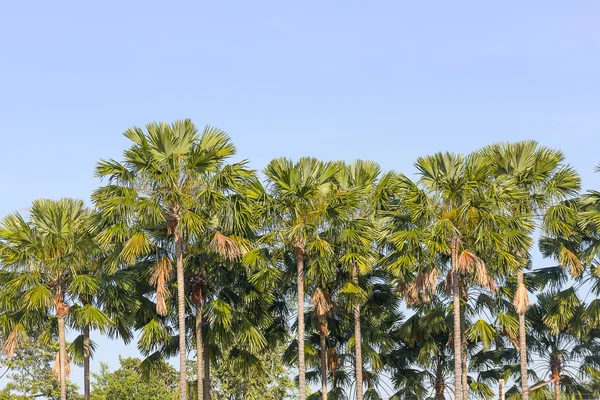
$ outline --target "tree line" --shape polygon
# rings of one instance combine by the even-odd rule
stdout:
[[[134,367],[146,378],[178,354],[177,399],[208,400],[228,385],[215,386],[213,374],[221,367],[236,372],[233,386],[252,386],[267,374],[265,354],[273,354],[296,371],[297,395],[283,389],[279,398],[320,399],[491,399],[503,382],[507,398],[581,398],[600,394],[598,253],[600,248],[600,192],[581,190],[581,179],[559,151],[531,141],[492,144],[466,155],[442,152],[416,159],[416,180],[394,171],[383,171],[376,162],[359,160],[353,162],[276,158],[265,167],[262,178],[244,161],[232,162],[236,150],[228,134],[209,125],[200,131],[188,120],[129,128],[123,135],[131,141],[121,160],[99,160],[95,172],[103,184],[91,194],[92,208],[79,199],[35,200],[27,213],[8,214],[0,224],[0,334],[7,359],[32,340],[58,345],[54,369],[62,400],[67,400],[69,363],[84,366],[84,399],[91,399],[90,363],[96,350],[93,333],[134,343],[145,358]],[[535,246],[557,266],[541,268],[533,264],[531,253]],[[80,334],[67,343],[66,329]]]

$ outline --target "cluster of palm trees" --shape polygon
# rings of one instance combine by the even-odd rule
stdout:
[[[26,335],[60,343],[56,366],[64,400],[70,360],[84,366],[84,397],[89,400],[90,360],[96,348],[90,333],[95,332],[136,344],[145,357],[141,370],[149,371],[164,360],[179,355],[179,398],[211,399],[211,364],[227,361],[241,374],[262,368],[257,354],[287,346],[281,358],[298,369],[299,399],[381,398],[386,394],[400,398],[491,398],[499,381],[515,384],[506,393],[528,399],[531,392],[541,398],[553,387],[555,396],[597,393],[600,386],[599,334],[600,301],[579,298],[585,290],[597,290],[600,213],[600,192],[580,193],[580,178],[559,152],[530,141],[490,145],[467,156],[442,152],[416,160],[417,180],[395,172],[385,172],[373,161],[325,162],[311,158],[271,160],[262,179],[244,162],[231,162],[236,150],[226,132],[208,126],[200,133],[190,120],[132,128],[123,133],[131,142],[121,161],[101,160],[95,170],[104,183],[92,195],[93,209],[78,200],[36,200],[25,217],[17,212],[2,219],[0,229],[0,330],[4,352],[10,356]],[[538,231],[541,253],[557,261],[557,268],[532,268],[531,253]],[[67,344],[66,328],[81,334]],[[192,374],[188,354],[196,355]],[[320,390],[312,394],[306,392],[320,384]]]

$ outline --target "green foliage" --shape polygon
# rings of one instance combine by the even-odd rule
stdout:
[[[211,395],[213,400],[291,400],[297,398],[297,391],[288,370],[283,366],[280,356],[282,349],[278,348],[261,352],[258,356],[259,367],[246,375],[240,373],[234,358],[228,355],[212,371],[213,376],[212,387],[213,391]]]
[[[120,400],[124,399],[133,400],[172,400],[177,391],[178,379],[178,373],[173,367],[166,363],[155,364],[148,377],[143,378],[140,369],[141,360],[134,358],[125,358],[119,357],[120,368],[110,373],[108,364],[100,363],[100,372],[93,374],[92,390],[91,397],[92,400]]]
[[[264,187],[245,161],[228,164],[236,150],[227,133],[209,126],[200,132],[190,120],[128,128],[124,135],[131,142],[121,161],[101,160],[95,173],[106,181],[91,197],[97,209],[90,211],[81,200],[36,200],[27,214],[14,213],[3,218],[0,228],[0,329],[5,353],[16,357],[1,359],[8,381],[0,393],[0,399],[58,398],[58,383],[49,370],[56,354],[57,327],[65,324],[78,335],[68,347],[71,362],[86,366],[97,349],[95,341],[86,346],[89,331],[130,342],[137,335],[137,346],[146,359],[120,359],[120,367],[112,373],[105,364],[94,377],[92,399],[173,399],[187,380],[198,372],[184,356],[191,350],[209,367],[213,400],[285,400],[299,397],[291,370],[310,385],[325,384],[330,400],[352,399],[362,373],[365,399],[379,399],[389,395],[405,399],[492,398],[499,379],[506,380],[508,398],[517,397],[527,371],[533,399],[553,397],[560,390],[564,399],[597,395],[600,384],[600,299],[580,296],[583,289],[590,288],[590,295],[600,295],[600,192],[591,190],[580,195],[580,176],[565,162],[563,153],[529,141],[493,144],[467,155],[442,152],[416,159],[417,181],[392,171],[385,173],[375,161],[328,162],[305,156],[296,161],[277,157],[266,166]],[[530,263],[536,228],[540,228],[539,250],[558,265],[538,269]],[[453,381],[453,371],[467,380],[462,395],[449,389],[463,385]],[[182,354],[180,376],[165,360]],[[190,378],[186,389],[190,398],[198,395]],[[68,384],[70,399],[79,399],[75,386]],[[408,318],[398,311],[403,300]],[[26,338],[36,331],[37,343]]]
[[[16,350],[13,358],[0,357],[0,367],[6,383],[0,391],[0,400],[32,400],[42,398],[52,400],[58,400],[60,395],[60,388],[58,380],[52,373],[52,367],[59,346],[50,346],[29,338],[23,338],[21,346]],[[69,383],[67,389],[68,399],[73,400],[83,399],[76,385]]]

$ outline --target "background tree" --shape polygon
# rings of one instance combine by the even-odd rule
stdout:
[[[55,361],[58,345],[45,345],[43,340],[35,340],[30,337],[23,337],[19,346],[11,358],[7,357],[0,357],[0,375],[6,383],[0,392],[0,398],[4,400],[26,400],[40,398],[55,400],[60,399],[60,384],[58,379],[52,372],[52,365]],[[78,387],[70,381],[67,385],[67,395],[69,399],[76,400],[83,398],[78,392]]]
[[[228,353],[219,365],[213,369],[213,399],[219,400],[291,400],[298,396],[296,387],[287,369],[282,363],[280,355],[283,347],[279,346],[269,351],[260,352],[258,356],[259,367],[255,369],[248,375],[240,374],[236,367],[238,363],[232,359],[232,354]]]
[[[270,162],[266,168],[267,186],[272,198],[271,213],[273,220],[270,230],[271,234],[263,236],[263,241],[274,244],[278,241],[291,250],[296,260],[297,279],[298,317],[297,327],[298,339],[299,396],[300,400],[306,400],[305,358],[304,339],[305,331],[304,314],[305,290],[304,292],[305,257],[312,252],[326,252],[330,250],[329,244],[319,237],[319,230],[323,221],[326,208],[326,196],[331,190],[333,176],[337,169],[335,165],[321,162],[313,158],[301,158],[296,164],[287,159],[276,159]]]
[[[9,272],[10,279],[3,288],[3,296],[13,300],[4,303],[14,315],[20,315],[20,319],[4,326],[5,331],[10,329],[5,347],[10,355],[17,345],[18,334],[23,328],[22,319],[32,315],[26,311],[48,313],[54,309],[57,325],[59,345],[58,368],[61,387],[61,400],[66,400],[67,392],[67,363],[66,321],[70,308],[78,294],[78,283],[85,279],[86,255],[94,245],[90,233],[90,215],[81,200],[63,199],[58,201],[38,200],[34,202],[30,210],[29,220],[25,220],[19,213],[12,214],[3,219],[0,229],[0,240],[2,244],[0,255],[3,269]]]
[[[513,212],[531,220],[532,225],[536,220],[539,227],[540,217],[546,210],[562,201],[575,196],[580,187],[580,179],[577,173],[568,165],[563,165],[564,155],[559,151],[540,146],[534,141],[521,141],[523,142],[497,144],[486,147],[482,151],[490,160],[494,176],[500,179],[508,179],[528,195],[516,200],[513,206]],[[519,317],[519,351],[521,359],[521,389],[523,399],[527,400],[529,396],[528,390],[526,330],[525,313],[530,303],[524,281],[524,267],[530,262],[529,251],[523,253],[523,250],[515,249],[516,253],[522,255],[521,267],[517,270],[517,289],[514,301],[515,308]],[[550,213],[557,211],[555,207],[550,209]]]
[[[201,135],[189,119],[170,124],[154,123],[146,125],[146,132],[134,126],[123,134],[134,143],[124,154],[124,163],[113,160],[104,160],[99,162],[96,169],[97,176],[108,179],[108,184],[95,192],[94,197],[97,206],[106,217],[116,213],[125,218],[123,223],[136,226],[137,231],[127,239],[121,254],[131,264],[137,256],[147,254],[151,247],[151,241],[144,231],[150,227],[163,226],[167,233],[172,239],[172,258],[176,264],[180,370],[180,399],[185,400],[187,396],[186,379],[186,331],[185,327],[186,307],[184,265],[183,259],[191,236],[202,229],[203,220],[196,211],[200,205],[198,197],[202,190],[199,185],[207,180],[205,176],[222,168],[227,159],[235,154],[235,148],[225,132],[211,127],[206,127]],[[116,225],[113,232],[107,232],[105,239],[111,239],[122,234],[121,226]]]
[[[554,400],[560,400],[563,390],[567,396],[575,398],[583,398],[597,396],[586,383],[586,379],[591,380],[597,379],[600,373],[600,359],[598,355],[598,339],[589,336],[588,316],[584,305],[573,288],[568,288],[558,292],[549,291],[538,296],[538,302],[532,306],[528,313],[528,317],[531,322],[530,339],[531,349],[541,361],[537,366],[544,381],[539,387],[551,384],[554,390]]]
[[[102,334],[107,333],[114,322],[102,311],[107,302],[118,302],[117,296],[122,298],[128,295],[123,292],[110,290],[115,288],[122,289],[127,289],[120,284],[119,278],[103,261],[103,254],[95,243],[86,251],[85,262],[80,274],[73,278],[70,287],[74,303],[70,310],[69,327],[79,330],[81,334],[73,340],[68,349],[71,359],[77,364],[83,366],[84,378],[83,388],[84,392],[84,400],[90,400],[90,361],[97,346],[91,339],[91,330],[96,329]],[[117,314],[113,313],[118,320],[123,318],[123,311]],[[108,308],[109,312],[115,308]],[[91,228],[96,230],[96,225]]]
[[[204,347],[208,351],[211,347],[204,342],[204,338],[209,330],[209,317],[202,314],[208,311],[204,309],[212,299],[212,295],[216,292],[213,287],[223,283],[216,277],[217,282],[213,283],[213,273],[219,273],[219,268],[213,268],[214,264],[220,265],[224,262],[239,262],[244,253],[248,251],[259,227],[258,222],[261,216],[261,203],[264,193],[264,189],[253,172],[247,169],[244,163],[236,163],[205,175],[206,180],[201,185],[202,189],[199,199],[201,206],[197,212],[206,222],[201,231],[194,234],[189,256],[186,262],[190,284],[191,300],[195,308],[195,332],[197,355],[197,367],[196,371],[198,386],[198,399],[210,398],[210,354],[204,352]],[[240,267],[239,263],[235,266]]]
[[[141,360],[134,358],[127,358],[119,357],[120,367],[114,371],[110,372],[107,364],[101,363],[99,372],[93,374],[92,393],[91,398],[94,400],[118,400],[122,399],[141,400],[172,400],[177,393],[178,383],[178,374],[176,370],[167,363],[157,363],[146,377],[142,376],[140,372],[140,368]]]
[[[353,331],[356,389],[356,400],[363,400],[363,373],[364,365],[362,351],[363,345],[361,327],[361,304],[365,302],[368,295],[360,283],[361,276],[373,271],[377,263],[379,255],[375,246],[379,236],[377,214],[383,202],[384,206],[391,188],[387,187],[393,179],[393,174],[386,175],[380,181],[381,169],[377,163],[359,160],[347,165],[340,163],[335,178],[335,197],[330,200],[328,216],[331,240],[335,247],[336,261],[342,271],[348,278],[347,282],[339,289],[340,295],[346,298],[346,302],[352,309],[354,324]]]
[[[493,290],[495,284],[486,266],[484,254],[488,255],[494,251],[493,247],[502,243],[498,234],[498,201],[495,197],[496,193],[490,193],[489,177],[485,160],[475,154],[466,157],[449,153],[438,153],[432,156],[420,157],[415,164],[419,172],[418,186],[407,182],[406,187],[406,205],[412,217],[426,227],[425,234],[427,247],[441,258],[449,261],[448,284],[453,296],[454,334],[453,342],[456,360],[463,360],[463,351],[461,309],[461,279],[465,276],[474,276],[480,285]],[[466,372],[460,362],[455,362],[455,372],[454,387],[456,399],[467,397]],[[514,258],[507,252],[502,252],[503,256],[508,259]]]

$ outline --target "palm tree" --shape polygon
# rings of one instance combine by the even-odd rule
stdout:
[[[116,214],[125,218],[122,224],[133,226],[133,233],[124,242],[120,255],[128,263],[133,264],[137,257],[148,254],[153,244],[147,232],[151,227],[162,227],[172,239],[172,252],[176,267],[180,374],[180,399],[185,400],[187,396],[186,375],[186,310],[184,257],[190,238],[202,229],[205,222],[198,210],[200,206],[199,198],[203,192],[202,183],[208,181],[207,175],[211,175],[222,168],[227,159],[235,154],[235,149],[226,132],[207,126],[201,135],[189,119],[172,123],[151,123],[146,126],[146,132],[136,126],[129,129],[123,134],[134,143],[124,154],[124,163],[113,160],[100,161],[96,169],[97,176],[108,179],[108,184],[95,192],[93,198],[104,218],[113,219]],[[112,231],[104,234],[104,243],[120,238],[123,232],[118,223]],[[169,274],[166,259],[161,259],[162,275],[156,279],[162,283]]]
[[[530,339],[531,349],[541,361],[539,365],[541,375],[545,377],[544,381],[536,386],[536,390],[552,383],[554,390],[554,400],[561,400],[561,389],[575,398],[583,398],[594,395],[589,387],[581,378],[595,380],[600,372],[600,359],[598,355],[599,345],[597,337],[589,328],[596,321],[590,321],[585,305],[578,296],[575,289],[571,287],[561,291],[550,291],[539,295],[537,304],[534,304],[528,312],[528,318],[531,322]]]
[[[580,188],[580,179],[577,173],[568,165],[563,165],[564,155],[559,151],[540,146],[534,141],[524,141],[516,143],[503,143],[487,146],[482,151],[490,160],[493,175],[499,179],[508,179],[528,195],[516,201],[513,209],[515,214],[521,215],[533,220],[539,220],[536,216],[543,215],[549,207],[574,196]],[[516,253],[522,255],[521,265],[517,272],[517,289],[514,301],[514,305],[519,317],[519,352],[521,360],[521,390],[523,399],[528,400],[527,354],[525,313],[530,303],[524,281],[524,269],[530,260],[527,252],[523,254],[523,250],[515,249]]]
[[[329,303],[331,308],[327,322],[326,346],[321,345],[322,336],[319,327],[319,318],[315,311],[307,313],[307,322],[316,327],[315,332],[307,337],[307,362],[316,369],[307,372],[307,381],[318,382],[318,376],[325,369],[328,373],[331,386],[327,391],[328,397],[336,399],[351,399],[356,397],[356,356],[354,338],[354,307],[349,295],[333,289],[344,287],[351,278],[351,272],[347,268],[338,263],[334,276],[328,285],[333,295]],[[396,345],[394,338],[398,322],[402,318],[398,311],[399,300],[386,275],[379,269],[374,269],[371,273],[361,275],[360,285],[367,297],[361,304],[361,353],[363,360],[364,398],[379,398],[376,394],[379,389],[389,393],[394,390],[388,387],[388,380],[384,378],[386,370],[386,359]],[[311,268],[306,280],[310,283],[319,272],[311,257]],[[309,400],[323,399],[322,391],[311,394]],[[290,359],[293,347],[291,345],[285,354],[286,361]],[[320,358],[322,349],[326,350],[326,365]]]
[[[360,276],[372,271],[378,259],[378,254],[375,247],[379,232],[377,228],[378,211],[387,206],[386,202],[390,191],[389,185],[393,178],[393,174],[386,175],[380,180],[381,170],[378,164],[370,161],[358,160],[350,164],[340,164],[336,179],[335,191],[330,199],[328,212],[331,241],[335,244],[337,261],[350,277],[348,281],[339,291],[346,297],[352,308],[354,328],[356,399],[362,400],[364,394],[363,373],[364,367],[362,351],[363,342],[361,336],[361,305],[367,298],[367,294],[360,284]]]
[[[568,246],[573,247],[579,246],[579,258],[583,267],[586,265],[593,265],[598,262],[598,258],[600,255],[600,192],[596,190],[588,190],[585,194],[581,195],[578,202],[566,202],[569,209],[575,212],[575,219],[572,214],[565,214],[558,224],[548,228],[548,236],[558,238],[560,242],[566,241],[570,243]],[[569,266],[573,272],[577,273],[578,266],[575,258],[570,256],[566,246],[562,245],[559,253],[556,254],[562,265]],[[566,226],[566,230],[556,229],[560,225]],[[595,171],[600,173],[600,166],[598,166]],[[570,217],[565,221],[565,217]]]
[[[271,213],[273,218],[271,234],[263,237],[264,241],[275,240],[281,242],[293,252],[296,260],[298,308],[298,360],[300,400],[306,400],[304,337],[305,331],[304,316],[304,273],[305,259],[309,252],[325,252],[330,250],[329,245],[318,235],[326,209],[326,195],[330,192],[332,179],[337,169],[335,165],[322,162],[312,158],[302,158],[296,164],[290,160],[280,158],[270,162],[266,168],[265,172],[272,197]]]
[[[328,321],[329,315],[333,307],[331,297],[328,293],[320,288],[317,288],[312,295],[313,312],[316,318],[317,328],[319,335],[320,368],[321,382],[321,396],[322,400],[327,400],[327,337],[329,333]]]
[[[209,322],[203,315],[203,309],[212,286],[210,270],[211,264],[224,262],[224,260],[237,261],[249,250],[257,229],[262,210],[260,202],[263,198],[264,189],[252,171],[247,169],[244,163],[235,163],[206,175],[198,201],[200,205],[197,212],[206,221],[201,231],[196,233],[192,239],[195,253],[190,253],[191,257],[186,261],[191,291],[191,300],[195,307],[195,332],[197,355],[196,375],[198,384],[197,391],[199,400],[210,398],[210,354],[202,350],[210,348],[203,343],[203,337]]]
[[[434,254],[441,261],[446,260],[450,265],[447,282],[453,297],[454,323],[454,336],[453,340],[455,360],[462,360],[463,349],[461,308],[462,294],[461,281],[468,282],[475,280],[477,284],[489,290],[495,290],[496,285],[488,267],[492,265],[516,265],[516,260],[513,254],[503,248],[506,244],[501,232],[506,231],[509,220],[503,207],[507,197],[511,198],[516,195],[502,185],[491,185],[486,159],[476,153],[466,157],[450,153],[438,153],[432,156],[422,157],[417,160],[416,165],[419,175],[418,185],[404,178],[404,206],[415,223],[422,228],[411,235],[405,231],[396,240],[398,247],[404,241],[413,240],[421,240],[428,252]],[[462,383],[467,376],[459,361],[454,364],[454,387],[456,399],[460,400],[467,397],[468,387]],[[411,257],[405,256],[403,263],[411,261]],[[431,264],[431,255],[425,258]],[[489,266],[485,261],[492,261]]]
[[[29,212],[28,220],[18,213],[12,214],[4,218],[0,231],[0,255],[3,269],[10,272],[10,278],[5,287],[7,294],[22,309],[20,318],[26,318],[30,312],[38,311],[47,314],[53,308],[57,320],[59,344],[58,367],[61,392],[61,400],[66,400],[67,378],[67,359],[66,320],[70,313],[70,303],[79,297],[81,287],[89,284],[90,280],[85,271],[87,267],[87,256],[93,247],[89,213],[81,200],[66,199],[56,200],[35,200]],[[16,324],[6,340],[5,348],[14,349],[16,337],[23,324]]]
[[[70,288],[75,303],[70,309],[71,321],[70,326],[81,331],[81,334],[70,344],[69,349],[70,355],[74,362],[83,366],[84,374],[84,400],[90,400],[90,361],[93,356],[96,347],[90,337],[90,331],[92,328],[97,329],[102,333],[106,333],[113,323],[103,311],[101,297],[102,288],[114,281],[107,276],[103,276],[98,269],[101,268],[101,263],[97,269],[90,268],[88,263],[88,268],[82,270],[81,274],[73,278]]]
[[[392,371],[392,378],[395,384],[400,390],[396,395],[405,397],[426,398],[430,393],[438,400],[444,400],[447,386],[447,376],[451,370],[453,359],[452,350],[450,346],[453,320],[448,306],[441,297],[436,296],[430,302],[414,305],[415,313],[401,324],[398,330],[397,336],[398,346],[390,355],[389,364]]]

